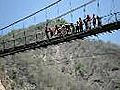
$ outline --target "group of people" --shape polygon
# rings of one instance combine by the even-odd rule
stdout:
[[[82,18],[78,18],[80,19],[76,22],[76,24],[71,23],[69,24],[59,25],[55,25],[54,28],[50,28],[49,26],[49,29],[47,24],[46,27],[45,32],[48,39],[56,35],[58,36],[62,36],[67,35],[72,33],[75,34],[73,33],[78,33],[82,32],[83,34],[83,32],[91,30],[92,26],[94,28],[102,26],[102,22],[101,17],[97,16],[94,14],[93,15],[91,19],[90,15],[87,15],[85,19],[82,20]]]

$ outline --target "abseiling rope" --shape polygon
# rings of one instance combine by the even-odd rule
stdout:
[[[27,16],[16,21],[0,29],[1,30],[3,30],[13,25],[25,20],[29,18],[42,11],[46,9],[51,7],[52,6],[53,6],[63,0],[59,0],[55,2],[39,10]]]

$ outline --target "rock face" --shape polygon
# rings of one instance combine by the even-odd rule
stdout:
[[[0,90],[5,90],[5,88],[2,84],[0,79],[0,81]]]
[[[62,43],[58,45],[49,46],[46,48],[42,48],[34,50],[27,51],[23,53],[19,53],[14,55],[3,57],[5,58],[0,58],[0,61],[2,66],[5,70],[6,75],[10,76],[8,77],[16,83],[12,85],[12,90],[120,90],[120,47],[116,45],[109,43],[105,43],[101,41],[89,40],[78,40],[69,42],[65,43]]]
[[[3,68],[2,69],[0,65],[0,90],[12,90],[12,88],[13,82],[15,84],[9,77],[9,76],[5,74],[5,72]]]

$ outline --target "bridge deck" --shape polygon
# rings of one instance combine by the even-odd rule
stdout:
[[[117,22],[116,22],[104,25],[102,27],[98,27],[91,30],[87,32],[82,33],[70,34],[63,37],[56,37],[49,40],[38,41],[31,43],[18,46],[17,46],[10,48],[4,49],[0,51],[0,57],[5,57],[3,56],[11,55],[16,53],[23,52],[30,49],[33,49],[41,47],[47,47],[49,45],[54,45],[60,43],[69,41],[77,39],[81,39],[88,36],[96,35],[100,33],[107,32],[111,32],[111,31],[120,29],[120,21],[119,21]]]

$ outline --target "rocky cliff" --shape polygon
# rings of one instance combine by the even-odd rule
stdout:
[[[77,40],[69,42],[61,43],[57,45],[47,46],[49,47],[43,48],[38,48],[34,50],[29,50],[22,53],[17,53],[13,55],[5,56],[4,58],[0,57],[0,90],[120,90],[120,46],[115,45],[109,42],[106,43],[102,41],[89,40],[87,39],[85,40]],[[41,23],[30,27],[26,29],[26,34],[32,34],[37,31],[37,32],[41,32],[44,27],[45,23]],[[22,37],[24,35],[23,30],[16,30],[0,38],[1,41],[1,39],[8,40],[13,38],[13,32],[16,38]],[[51,27],[52,26],[56,24],[63,24],[67,23],[64,19],[63,20],[53,21],[55,22],[50,22]],[[18,40],[17,39],[16,44],[20,44],[23,40]],[[28,38],[28,42],[30,42],[32,37]],[[8,45],[5,45],[10,47],[9,43]]]
[[[0,58],[0,64],[3,69],[4,67],[4,72],[9,78],[12,82],[10,82],[10,86],[11,85],[9,89],[6,88],[5,90],[120,90],[120,47],[116,45],[110,43],[106,43],[102,41],[88,40],[76,40],[70,42],[62,43],[57,45],[49,46],[46,48],[41,48],[34,50],[26,51],[22,53],[18,53],[14,55],[7,56],[3,58]]]

